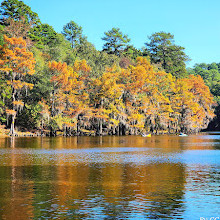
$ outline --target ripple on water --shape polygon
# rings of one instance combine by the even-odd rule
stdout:
[[[157,149],[145,148],[124,147],[122,148],[103,148],[81,149],[68,149],[56,150],[34,149],[0,149],[0,161],[1,165],[8,165],[8,158],[15,157],[17,162],[21,161],[25,164],[31,163],[32,165],[41,164],[41,165],[49,163],[60,165],[69,165],[77,163],[117,163],[121,164],[128,163],[142,164],[172,162],[176,162],[180,160],[180,155],[171,153],[169,154],[161,153],[161,151]]]
[[[4,219],[14,219],[18,218],[25,219],[32,214],[33,219],[140,219],[198,219],[202,216],[218,216],[219,212],[220,199],[220,152],[218,148],[218,136],[212,137],[199,135],[185,138],[180,138],[176,136],[157,136],[147,139],[140,137],[128,137],[78,138],[43,139],[41,147],[37,147],[37,140],[34,146],[29,147],[31,138],[27,144],[23,138],[19,146],[15,144],[15,148],[0,148],[0,186],[0,210]]]

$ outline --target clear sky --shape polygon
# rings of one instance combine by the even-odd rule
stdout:
[[[57,32],[61,32],[64,25],[71,20],[82,26],[84,35],[87,35],[89,41],[95,45],[98,50],[102,49],[103,42],[100,38],[104,36],[104,32],[109,30],[113,27],[119,27],[123,33],[128,35],[131,40],[131,44],[138,48],[142,48],[150,35],[155,32],[163,31],[173,33],[176,44],[186,48],[185,52],[191,59],[187,66],[192,66],[196,63],[207,62],[205,63],[220,62],[220,0],[58,0],[22,0],[28,5],[38,14],[42,22],[53,26]]]

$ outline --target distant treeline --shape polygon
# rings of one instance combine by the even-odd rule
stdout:
[[[5,0],[1,3],[0,12],[0,108],[0,123],[10,129],[11,134],[14,135],[16,129],[30,131],[38,130],[55,136],[59,132],[65,135],[98,135],[109,134],[113,135],[138,134],[146,132],[158,133],[197,132],[206,128],[214,116],[214,107],[218,106],[219,94],[220,64],[213,63],[209,65],[199,64],[190,69],[186,70],[186,63],[189,59],[185,53],[184,48],[175,44],[173,35],[165,32],[158,32],[151,35],[142,49],[138,49],[131,45],[129,37],[121,32],[120,28],[113,28],[103,34],[103,50],[99,51],[88,41],[81,27],[72,20],[64,26],[62,33],[57,33],[50,25],[41,23],[37,13],[33,12],[29,6],[18,0]]]

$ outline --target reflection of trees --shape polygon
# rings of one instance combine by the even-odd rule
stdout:
[[[15,139],[16,138],[12,137],[6,141],[11,145],[9,145],[12,150],[12,152],[9,158],[7,158],[7,164],[9,164],[12,166],[1,166],[0,169],[1,180],[0,189],[1,194],[0,197],[0,208],[1,206],[0,217],[2,219],[30,219],[34,217],[33,210],[32,201],[34,192],[33,191],[33,180],[28,175],[27,168],[22,166],[18,166],[17,162],[21,160],[20,159],[14,150],[15,146]]]
[[[55,194],[59,193],[57,198],[60,201],[59,208],[64,204],[68,207],[68,216],[76,218],[76,216],[81,217],[95,218],[97,213],[102,216],[109,216],[109,219],[129,217],[135,209],[135,212],[139,211],[144,213],[144,216],[152,218],[160,218],[168,216],[174,216],[184,210],[183,203],[182,205],[185,178],[184,173],[184,168],[182,165],[166,163],[168,164],[154,164],[138,166],[137,167],[128,165],[110,164],[106,165],[100,164],[91,164],[88,166],[83,166],[79,164],[75,167],[71,167],[59,166],[59,177],[62,184],[57,185]],[[62,212],[65,212],[65,206]],[[70,173],[75,174],[71,176]]]
[[[59,219],[97,219],[101,216],[107,219],[120,219],[128,217],[133,218],[137,212],[143,217],[152,219],[161,218],[168,216],[173,216],[185,209],[182,203],[183,198],[185,178],[185,168],[182,164],[170,163],[161,163],[139,164],[135,165],[131,163],[116,162],[114,159],[118,156],[118,152],[111,152],[112,160],[107,163],[93,163],[85,161],[83,163],[76,160],[74,154],[68,157],[72,160],[66,161],[66,157],[62,153],[37,156],[33,154],[29,155],[20,155],[12,152],[10,156],[4,161],[12,167],[0,167],[0,174],[3,181],[0,181],[0,204],[2,208],[0,211],[0,218],[17,219],[16,214],[21,219],[28,219],[28,216],[38,219],[47,219],[55,217]],[[70,149],[74,148],[108,146],[116,147],[136,146],[140,147],[147,143],[147,146],[156,145],[154,139],[114,137],[115,138],[102,137],[102,142],[98,136],[93,138],[85,137],[79,138],[76,137],[72,138],[42,139],[40,138],[32,139],[39,148],[48,149],[61,149],[65,146]],[[157,145],[162,147],[167,142],[167,138],[163,138]],[[18,143],[23,144],[23,139],[16,140],[15,145]],[[175,149],[167,149],[162,150],[175,153]],[[50,157],[54,158],[51,165]],[[175,146],[178,140],[173,142]],[[24,148],[29,147],[25,143]],[[140,150],[139,154],[143,154]],[[89,139],[91,142],[89,146]]]
[[[185,167],[180,164],[161,164],[156,167],[157,171],[162,170],[159,172],[154,171],[159,175],[156,176],[157,180],[154,184],[154,190],[148,193],[149,206],[149,210],[146,212],[146,216],[151,219],[164,219],[168,217],[172,217],[179,216],[184,211],[183,198],[184,194],[185,172]]]
[[[180,212],[184,208],[181,202],[183,198],[184,190],[184,185],[185,179],[184,168],[181,164],[167,163],[156,163],[143,166],[139,166],[135,168],[128,166],[125,170],[124,180],[122,192],[122,197],[127,197],[129,201],[137,205],[139,209],[143,212],[145,216],[151,219],[164,218],[167,216],[173,216],[176,212]]]

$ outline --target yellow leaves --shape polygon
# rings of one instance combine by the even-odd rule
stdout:
[[[8,43],[6,44],[17,46],[26,47],[26,43],[25,40],[24,40],[20,37],[21,38],[16,38],[14,37],[10,38],[5,35],[4,36],[4,42]]]
[[[124,69],[114,66],[107,68],[105,72],[99,78],[88,78],[88,72],[92,70],[87,64],[85,60],[81,61],[77,60],[72,67],[68,66],[64,63],[52,61],[48,64],[52,77],[51,81],[54,82],[54,107],[56,110],[56,114],[60,114],[62,117],[73,118],[79,115],[82,119],[87,121],[91,120],[105,122],[102,126],[106,126],[107,122],[111,128],[118,126],[121,124],[132,127],[133,130],[142,130],[146,125],[159,126],[163,129],[167,129],[171,127],[175,124],[176,128],[179,126],[192,127],[195,125],[199,127],[203,127],[205,118],[212,117],[213,112],[211,108],[213,101],[211,94],[201,77],[193,76],[183,79],[177,79],[170,74],[163,71],[159,71],[150,64],[149,60],[139,56],[135,66],[130,65],[128,68]],[[66,122],[62,121],[62,125],[71,126],[72,122]]]
[[[0,68],[0,72],[4,72],[8,74],[8,73],[12,71],[12,68],[6,67],[2,67],[4,68]]]
[[[174,112],[171,105],[164,105],[163,107],[162,105],[162,109],[164,112],[173,113]]]
[[[86,73],[91,71],[91,67],[87,64],[86,60],[81,60],[83,61],[77,60],[76,60],[74,64],[73,69],[75,72],[79,72],[81,71]]]
[[[10,38],[5,35],[4,36],[4,41],[5,43],[3,47],[0,47],[0,51],[1,55],[0,60],[0,71],[8,74],[9,72],[13,72],[14,76],[16,76],[20,78],[24,77],[26,74],[30,74],[30,75],[34,74],[35,62],[34,58],[33,57],[33,53],[30,52],[26,50],[26,41],[21,38],[13,38],[15,37]]]
[[[33,75],[35,72],[35,70],[33,69],[29,71],[28,72],[29,75]]]
[[[53,61],[51,62],[50,63],[49,61],[48,66],[51,71],[54,71],[58,73],[65,73],[69,70],[67,70],[67,65],[64,61],[64,63]]]
[[[76,118],[70,118],[63,116],[60,114],[54,117],[54,118],[60,129],[62,129],[62,127],[64,127],[75,128],[77,124],[77,122]]]
[[[89,94],[85,89],[84,81],[82,81],[82,73],[90,71],[90,67],[87,65],[85,60],[83,61],[76,61],[73,67],[71,67],[64,63],[54,61],[47,63],[52,76],[51,80],[54,84],[54,95],[53,99],[54,101],[54,105],[57,111],[64,116],[68,118],[69,117],[71,118],[76,116],[85,110],[89,98]]]
[[[105,97],[106,95],[110,98],[114,98],[113,99],[117,98],[121,90],[119,85],[116,83],[117,77],[117,75],[116,74],[112,74],[112,73],[107,72],[103,74],[103,77],[102,75],[100,82],[101,80],[101,90],[100,88],[102,95],[103,93]]]
[[[43,100],[38,103],[41,108],[41,111],[39,113],[41,114],[42,118],[43,119],[47,119],[47,121],[49,121],[50,115],[49,106],[47,105],[45,100],[43,99],[41,99]]]
[[[144,128],[144,123],[140,123],[142,124],[139,123],[138,124],[132,125],[130,126],[137,128]]]
[[[90,80],[90,87],[94,90],[90,92],[94,94],[94,99],[96,102],[100,102],[101,98],[105,98],[105,100],[109,102],[117,100],[121,95],[123,90],[122,86],[118,82],[119,74],[121,73],[117,72],[117,67],[112,67],[114,68],[106,68],[106,70],[101,77],[94,79]]]
[[[94,109],[93,111],[93,115],[97,117],[104,118],[108,118],[108,116],[110,112],[111,111],[101,108],[99,109]]]
[[[140,115],[148,116],[150,115],[155,118],[159,118],[162,122],[174,121],[178,118],[183,117],[181,118],[187,117],[186,121],[191,119],[194,120],[194,116],[198,117],[196,126],[201,127],[206,117],[212,117],[213,110],[210,108],[213,104],[213,99],[209,90],[200,76],[191,76],[185,79],[177,79],[170,74],[168,74],[163,71],[155,71],[151,66],[148,60],[138,57],[136,66],[131,66],[127,69],[122,71],[120,81],[125,85],[124,88],[126,92],[126,107],[129,113],[130,112],[129,120],[135,122],[134,127],[139,125],[142,120]],[[188,126],[190,123],[186,122],[184,126]],[[131,113],[135,111],[137,113]]]
[[[11,102],[14,104],[12,105],[18,106],[22,106],[23,108],[24,104],[21,100],[18,100],[16,101]]]
[[[150,63],[147,59],[142,57],[138,57],[137,60],[137,65],[135,66],[129,66],[129,68],[125,69],[124,69],[121,71],[119,79],[120,83],[126,85],[126,89],[130,91],[132,94],[136,94],[140,92],[146,92],[153,89],[151,88],[156,85],[156,74],[153,69],[153,68],[150,64]]]
[[[9,115],[16,115],[16,111],[11,109],[6,109],[6,114]]]
[[[82,85],[82,82],[78,80],[79,74],[76,72],[75,72],[73,68],[66,65],[68,64],[64,63],[54,61],[51,61],[53,62],[49,62],[48,66],[52,74],[52,76],[51,81],[56,83],[60,86],[61,90],[66,91],[70,91]]]
[[[19,80],[16,80],[10,81],[8,79],[7,84],[12,86],[14,89],[19,90],[24,89],[22,88],[26,89],[30,89],[31,90],[33,88],[34,84],[23,82]]]
[[[100,79],[97,78],[93,80],[93,85],[98,87],[102,85],[102,83]]]
[[[21,90],[24,86],[24,82],[22,82],[19,80],[15,80],[12,82],[11,81],[11,85],[13,85],[13,88],[17,90]]]
[[[4,65],[4,61],[2,60],[0,60],[0,66]]]
[[[64,125],[67,127],[75,127],[76,125],[76,123],[69,122],[65,122]]]
[[[118,126],[120,121],[115,119],[110,119],[110,123],[114,125],[114,126]]]
[[[174,94],[170,98],[173,111],[174,109],[173,115],[176,115],[176,117],[182,117],[182,120],[184,120],[184,125],[188,129],[197,127],[197,129],[203,128],[206,119],[213,117],[213,112],[212,105],[214,104],[212,96],[209,90],[200,76],[189,76],[188,78],[182,79],[177,79],[175,83]]]
[[[137,57],[136,62],[137,60],[137,65],[143,66],[146,70],[147,71],[152,71],[153,70],[153,66],[151,65],[149,60],[144,57]]]
[[[5,48],[7,52],[8,50],[8,53],[12,55],[13,50],[14,52],[14,54],[24,54],[22,53],[26,52],[26,41],[24,39],[20,38],[16,38],[14,37],[10,38],[5,35],[4,34],[4,39],[5,45],[2,47]],[[0,50],[2,49],[1,47]]]
[[[137,114],[130,114],[132,115],[128,117],[128,119],[133,120],[137,120],[138,121],[143,119],[145,117],[143,115],[139,114],[135,113]]]

